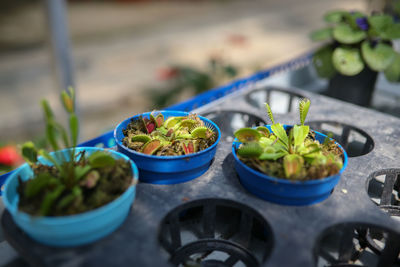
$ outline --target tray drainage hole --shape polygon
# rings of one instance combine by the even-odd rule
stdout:
[[[400,248],[400,235],[390,230],[370,225],[353,223],[347,223],[331,227],[324,231],[318,240],[314,250],[316,262],[318,267],[351,266],[400,266],[400,260],[399,256]]]
[[[370,136],[364,131],[358,128],[345,124],[333,121],[312,121],[307,124],[311,126],[309,127],[316,131],[320,132],[324,134],[332,133],[334,138],[346,151],[349,157],[354,157],[361,156],[367,154],[373,150],[374,146],[374,142],[371,136]]]
[[[271,107],[272,111],[276,114],[284,114],[289,113],[296,110],[298,106],[298,103],[304,96],[280,88],[274,87],[269,87],[260,89],[251,92],[246,95],[246,101],[253,106],[260,108],[265,108],[266,101]]]
[[[271,228],[258,212],[240,203],[234,201],[223,199],[202,199],[186,203],[169,212],[162,222],[160,228],[158,237],[162,247],[169,255],[169,261],[176,266],[233,266],[237,267],[248,266],[259,266],[266,261],[272,249],[273,243],[273,238]]]
[[[372,201],[396,220],[400,221],[400,169],[383,169],[385,170],[380,170],[371,174],[367,180],[367,190],[368,194]]]
[[[215,111],[202,114],[201,115],[211,120],[218,125],[221,131],[223,137],[225,141],[230,142],[234,141],[234,132],[239,129],[243,127],[252,127],[256,126],[265,125],[265,121],[261,118],[257,116],[244,112],[236,111],[225,110],[221,111]]]

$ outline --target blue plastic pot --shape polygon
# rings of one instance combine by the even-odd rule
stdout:
[[[344,149],[337,143],[336,143],[343,152],[344,158],[343,166],[338,174],[323,178],[314,180],[300,181],[293,181],[285,179],[268,176],[251,168],[238,159],[236,152],[241,143],[235,138],[232,148],[232,153],[235,159],[235,168],[239,176],[241,184],[251,193],[265,200],[276,203],[286,205],[307,205],[317,203],[329,197],[332,191],[340,179],[342,173],[347,166],[348,158]],[[316,132],[316,138],[319,142],[323,142],[326,137],[326,135]],[[271,131],[270,125],[265,126]],[[290,127],[285,125],[285,128]]]
[[[3,186],[7,180],[16,170],[17,169],[15,169],[11,171],[2,175],[0,175],[0,196],[2,196],[3,192]]]
[[[109,148],[115,146],[115,141],[113,137],[113,131],[110,131],[103,134],[102,135],[87,141],[81,143],[76,146],[80,147],[92,147]],[[2,188],[8,178],[12,173],[16,171],[15,169],[11,171],[2,175],[0,175],[0,189],[1,187]],[[0,191],[0,197],[3,193],[2,189]]]
[[[41,243],[54,246],[72,246],[86,244],[99,239],[109,234],[118,228],[123,222],[127,216],[135,196],[135,182],[120,196],[111,202],[103,206],[93,210],[79,214],[66,216],[48,217],[35,217],[18,210],[18,206],[19,196],[17,192],[17,188],[19,184],[18,177],[25,181],[33,177],[33,173],[28,164],[24,164],[13,173],[6,182],[3,194],[3,201],[6,208],[12,216],[15,223],[32,238]],[[107,151],[116,159],[123,158],[131,163],[133,180],[138,180],[138,170],[135,164],[129,158],[122,154],[114,151]],[[76,149],[77,152],[85,150],[87,156],[96,151],[104,149],[99,148],[81,147]],[[63,154],[67,157],[70,149],[63,150],[51,153]],[[43,158],[39,158],[39,162],[43,164],[52,165]]]
[[[131,119],[136,120],[142,117],[140,116],[149,118],[151,112],[148,112],[126,119],[117,126],[114,132],[114,136],[117,146],[118,151],[123,153],[132,159],[137,165],[139,169],[139,180],[143,182],[158,184],[174,184],[188,181],[200,176],[207,171],[216,152],[217,145],[221,136],[220,130],[216,124],[206,118],[199,116],[200,119],[209,125],[211,125],[218,134],[218,138],[214,144],[206,149],[199,152],[187,155],[177,156],[160,156],[148,155],[131,150],[122,144],[122,140],[124,137],[122,130],[127,128],[127,126],[131,121]],[[190,113],[178,111],[160,111],[164,116],[165,119],[171,116],[186,116]]]

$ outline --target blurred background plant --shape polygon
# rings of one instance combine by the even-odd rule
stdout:
[[[220,57],[213,57],[208,60],[207,67],[203,69],[189,66],[190,65],[173,65],[158,70],[157,75],[157,79],[165,83],[159,88],[150,88],[147,92],[150,99],[151,106],[148,108],[155,108],[160,109],[176,103],[183,94],[186,97],[193,96],[227,82],[238,75],[238,68],[225,62]]]
[[[226,82],[253,74],[256,66],[259,71],[294,58],[310,50],[315,45],[306,37],[311,28],[320,23],[320,18],[326,10],[347,8],[366,11],[368,5],[367,0],[347,0],[327,1],[305,0],[283,0],[279,1],[259,0],[248,1],[238,0],[169,0],[118,1],[112,0],[65,0],[77,92],[78,113],[83,126],[80,135],[82,141],[98,136],[127,117],[155,108],[147,88],[159,89],[160,95],[174,87],[179,94],[165,101],[158,95],[156,102],[158,107],[186,99],[194,94]],[[43,125],[40,108],[36,105],[44,95],[48,99],[57,116],[63,113],[58,100],[59,91],[64,90],[56,82],[51,57],[51,50],[48,44],[49,24],[44,0],[0,0],[0,139],[4,142],[20,142],[31,139],[42,131]],[[222,75],[213,73],[209,57],[216,54],[225,60],[215,68],[222,70],[219,65],[240,66],[240,73],[236,76],[224,71]],[[182,69],[177,77],[161,81],[153,77],[163,65]]]
[[[314,65],[319,75],[324,78],[332,78],[338,72],[343,75],[352,76],[359,74],[365,68],[369,68],[374,71],[378,72],[383,71],[387,79],[392,82],[396,82],[400,81],[400,53],[393,50],[393,40],[400,38],[400,23],[392,15],[382,14],[372,14],[368,16],[361,12],[357,11],[332,11],[327,13],[324,17],[325,22],[328,23],[328,27],[312,32],[310,37],[314,41],[329,42],[320,48],[315,54],[313,59]]]

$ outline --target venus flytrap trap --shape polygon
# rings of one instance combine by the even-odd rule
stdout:
[[[309,126],[304,124],[310,107],[310,100],[304,99],[299,102],[300,124],[292,127],[286,127],[283,125],[275,122],[270,106],[266,103],[266,109],[269,117],[272,123],[270,127],[271,133],[266,127],[250,128],[244,128],[240,129],[235,132],[235,137],[242,143],[237,151],[239,158],[249,166],[270,176],[295,180],[317,179],[329,176],[338,173],[343,165],[342,152],[333,141],[327,138],[322,144],[315,140],[314,132],[310,130]]]
[[[78,142],[79,122],[75,110],[75,91],[70,87],[69,90],[61,92],[61,100],[64,108],[68,115],[69,132],[61,124],[56,121],[52,110],[46,100],[42,100],[41,105],[44,112],[46,125],[46,138],[54,151],[58,151],[62,146],[70,149],[65,152],[50,153],[42,149],[38,150],[32,142],[26,142],[22,147],[22,155],[31,167],[35,177],[26,181],[21,180],[18,189],[20,196],[19,209],[33,215],[49,216],[64,215],[79,213],[101,206],[109,202],[125,191],[131,182],[130,167],[129,163],[123,160],[116,160],[106,151],[97,151],[86,157],[84,150],[77,154],[75,148]],[[45,165],[38,161],[40,155],[52,165]],[[108,188],[111,183],[118,184]]]

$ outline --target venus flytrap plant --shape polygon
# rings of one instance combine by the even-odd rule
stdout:
[[[247,128],[242,128],[235,132],[235,137],[242,143],[237,151],[239,158],[249,165],[269,175],[284,178],[298,180],[322,178],[336,173],[341,169],[343,162],[341,156],[341,152],[332,141],[327,141],[322,144],[315,140],[314,133],[310,130],[309,126],[304,124],[310,107],[310,100],[304,99],[299,102],[300,125],[295,125],[290,128],[286,128],[281,124],[275,122],[270,106],[266,102],[266,109],[269,117],[272,123],[271,127],[272,133],[270,133],[266,127],[258,127],[257,129]]]
[[[217,137],[214,127],[206,124],[195,114],[191,114],[187,116],[171,116],[165,120],[162,114],[155,115],[155,111],[147,118],[141,118],[135,121],[131,121],[123,131],[124,136],[123,141],[124,146],[136,151],[149,155],[166,156],[188,155],[205,149],[210,146],[216,141]]]
[[[65,128],[55,120],[54,114],[50,106],[46,100],[42,100],[41,104],[44,114],[46,125],[46,136],[50,144],[54,151],[59,150],[62,146],[60,143],[66,148],[72,148],[66,153],[57,153],[51,154],[43,149],[37,150],[32,142],[26,142],[22,147],[22,154],[33,170],[35,177],[24,182],[20,181],[19,189],[21,198],[19,208],[33,215],[40,215],[44,216],[76,213],[91,209],[104,204],[111,200],[106,195],[95,188],[97,184],[104,184],[103,180],[109,178],[102,178],[101,172],[107,174],[111,171],[120,173],[122,169],[130,170],[129,163],[121,161],[117,167],[117,162],[109,153],[101,151],[97,151],[86,157],[84,152],[77,154],[75,149],[78,141],[79,123],[78,118],[75,112],[75,93],[73,89],[69,87],[68,91],[61,92],[61,101],[65,110],[68,114],[69,135]],[[84,203],[85,194],[89,189],[92,194],[98,194],[105,198],[93,200],[94,203]],[[44,165],[38,163],[38,157],[39,155],[52,164],[52,166]],[[129,184],[130,175],[127,175],[128,178],[122,186],[122,193]],[[30,202],[36,204],[31,206]]]

